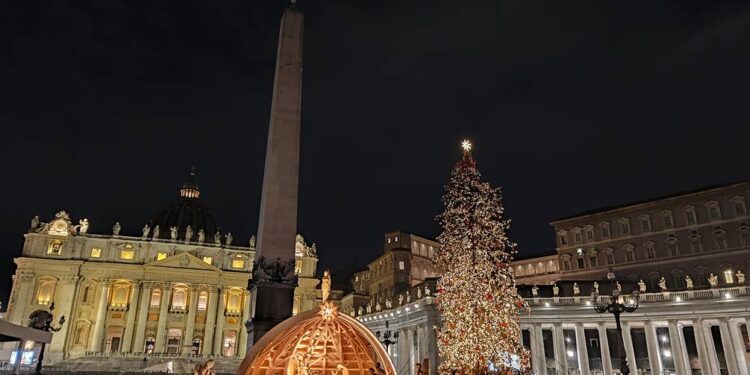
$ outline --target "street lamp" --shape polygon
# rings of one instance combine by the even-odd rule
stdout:
[[[624,341],[622,338],[622,331],[620,319],[621,314],[627,312],[629,313],[635,311],[639,306],[639,290],[635,289],[632,293],[632,299],[626,301],[619,287],[619,283],[616,287],[616,275],[610,267],[607,277],[611,285],[611,293],[608,304],[599,304],[599,294],[595,291],[592,292],[591,298],[596,312],[602,313],[608,312],[613,314],[616,322],[616,329],[622,345],[618,345],[618,355],[621,359],[621,363],[620,370],[621,374],[626,375],[630,374],[630,371],[626,355],[623,351]]]
[[[376,332],[376,336],[380,342],[384,345],[387,352],[391,344],[392,345],[396,345],[398,341],[399,335],[398,331],[394,332],[389,330],[389,324],[386,319],[385,331],[382,336],[382,341],[381,338],[381,332],[379,331]],[[393,340],[390,338],[393,337]]]
[[[54,319],[52,312],[54,309],[54,302],[52,302],[49,309],[49,312],[43,311],[33,315],[30,320],[29,325],[32,328],[38,329],[47,332],[57,332],[61,330],[62,326],[65,322],[65,317],[61,316],[58,322],[58,327],[56,328],[52,327],[52,323]],[[46,344],[47,343],[42,342],[40,353],[36,365],[36,373],[41,375],[42,366]]]

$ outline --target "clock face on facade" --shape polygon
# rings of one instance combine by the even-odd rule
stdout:
[[[54,235],[66,236],[69,235],[68,224],[66,221],[62,220],[57,220],[53,222],[50,224],[49,234]]]

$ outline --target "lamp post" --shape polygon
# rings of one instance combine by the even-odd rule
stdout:
[[[622,336],[622,331],[620,319],[621,314],[627,312],[629,313],[635,311],[639,305],[639,290],[635,289],[632,293],[632,300],[626,302],[618,284],[616,287],[616,275],[610,267],[607,277],[611,285],[611,293],[608,304],[599,304],[599,295],[596,291],[592,292],[591,298],[596,312],[601,313],[609,312],[613,314],[615,319],[617,332],[622,344],[618,345],[618,355],[621,359],[621,363],[620,370],[621,374],[626,375],[630,374],[629,366],[626,355],[623,351],[624,343]]]
[[[58,327],[52,327],[52,323],[54,319],[52,312],[54,309],[54,301],[50,305],[49,312],[45,311],[40,312],[31,317],[29,325],[30,327],[48,332],[57,332],[61,330],[62,326],[65,322],[65,317],[61,316],[58,322]],[[47,344],[43,342],[41,346],[40,352],[35,369],[37,374],[41,374],[42,366],[46,345]]]
[[[379,331],[376,332],[376,336],[385,347],[388,352],[390,345],[397,344],[399,336],[398,331],[394,332],[389,330],[389,324],[386,320],[385,331],[382,335],[382,341],[381,338],[381,332]],[[392,336],[393,340],[390,340]]]

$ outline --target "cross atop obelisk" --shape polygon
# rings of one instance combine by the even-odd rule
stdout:
[[[292,315],[293,296],[296,279],[294,272],[295,242],[297,218],[301,105],[303,16],[293,0],[283,13],[280,28],[268,136],[255,261],[251,289],[255,297],[255,312],[252,322],[248,324],[249,342],[255,342],[275,325]]]

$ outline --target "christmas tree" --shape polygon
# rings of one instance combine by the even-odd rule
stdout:
[[[444,322],[438,333],[438,346],[441,357],[440,372],[444,374],[453,373],[471,374],[494,373],[518,373],[528,368],[529,354],[522,344],[519,315],[529,307],[517,293],[514,276],[510,272],[510,262],[516,246],[505,236],[510,222],[502,218],[503,208],[499,190],[482,181],[468,141],[463,142],[464,155],[453,170],[443,198],[444,212],[437,217],[444,230],[438,238],[441,246],[435,260],[444,273],[438,284],[439,306]]]

